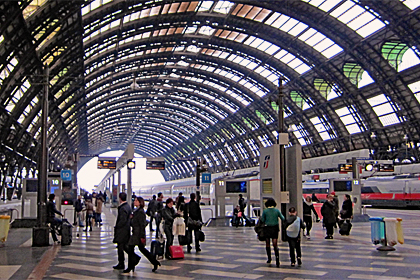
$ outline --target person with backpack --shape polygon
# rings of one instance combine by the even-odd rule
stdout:
[[[301,229],[305,229],[305,225],[303,221],[297,216],[297,212],[294,206],[289,209],[290,217],[287,219],[285,224],[286,228],[286,232],[287,238],[289,245],[289,252],[291,260],[291,267],[295,267],[296,259],[297,256],[297,262],[300,267],[302,265],[301,254],[301,249],[300,242],[301,240],[300,235]],[[294,255],[296,250],[296,256]]]
[[[150,218],[149,228],[151,233],[152,232],[155,231],[152,225],[153,219],[155,219],[156,225],[158,228],[158,224],[157,219],[155,215],[156,215],[157,206],[156,195],[153,195],[152,199],[150,201],[149,199],[148,207],[146,211],[146,213]]]
[[[279,226],[279,217],[283,222],[285,219],[281,213],[279,209],[275,208],[277,204],[273,198],[269,198],[265,203],[266,209],[265,208],[261,217],[261,221],[265,224],[264,231],[264,235],[266,239],[266,251],[268,259],[266,263],[271,263],[271,255],[270,240],[271,238],[274,249],[276,260],[276,266],[279,267],[280,263],[278,245],[278,237],[280,229]]]
[[[78,220],[78,226],[80,227],[84,227],[83,222],[83,213],[82,211],[84,207],[84,205],[82,201],[82,196],[80,195],[78,195],[78,199],[75,201],[75,205],[74,205],[76,213]]]

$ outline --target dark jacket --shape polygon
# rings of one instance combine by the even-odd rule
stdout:
[[[340,212],[342,220],[343,219],[347,219],[352,217],[353,215],[353,209],[351,200],[344,200],[342,206],[342,210]]]
[[[185,204],[184,211],[184,219],[188,221],[188,217],[191,217],[191,219],[197,221],[197,220],[203,222],[202,220],[201,209],[199,205],[195,200],[191,200],[189,203]]]
[[[53,201],[48,201],[46,205],[47,211],[47,219],[50,220],[55,218],[55,214],[57,214],[61,216],[63,216],[63,214],[55,208],[57,207]]]
[[[316,217],[317,221],[319,218],[317,212],[316,212],[312,202],[309,202],[309,203],[305,200],[303,200],[303,216],[310,216],[313,214],[310,212],[313,212]]]
[[[141,241],[141,238],[146,238],[146,236],[145,229],[147,225],[146,216],[144,211],[143,208],[138,208],[133,212],[133,216],[131,220],[132,234],[129,241],[128,245],[143,245]]]
[[[74,205],[76,213],[77,212],[81,212],[83,209],[83,204],[81,200],[82,199],[78,199],[75,201],[75,205]]]
[[[153,217],[154,217],[156,213],[157,209],[157,206],[158,202],[154,199],[152,199],[151,201],[150,199],[147,210],[152,218]]]
[[[118,214],[115,227],[114,228],[114,236],[113,243],[122,243],[120,244],[128,243],[130,238],[130,221],[131,209],[130,205],[126,202],[125,202],[119,206],[118,207]]]
[[[238,203],[240,208],[240,212],[243,212],[244,214],[244,210],[246,206],[245,200],[243,197],[239,199]]]
[[[156,212],[158,216],[158,217],[162,217],[162,214],[161,213],[164,208],[164,205],[162,200],[158,199],[156,202]]]
[[[334,202],[331,202],[327,200],[328,201],[325,201],[321,208],[321,213],[323,217],[323,223],[326,224],[331,224],[336,223],[335,207],[336,207]]]
[[[171,231],[172,231],[172,227],[175,217],[177,216],[174,208],[170,208],[166,206],[162,209],[161,213],[162,217],[164,220],[164,230],[167,229]]]

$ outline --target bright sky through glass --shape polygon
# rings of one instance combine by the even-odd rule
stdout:
[[[156,170],[146,170],[146,159],[135,153],[134,161],[136,162],[136,168],[132,172],[132,187],[134,192],[139,186],[155,184],[156,183],[164,182],[164,179],[160,172]],[[91,193],[94,186],[99,184],[100,182],[108,172],[110,170],[104,169],[97,169],[97,158],[93,158],[87,163],[83,167],[78,173],[78,183],[79,187],[85,189]],[[123,154],[123,151],[112,151],[99,155],[102,157],[115,157],[117,158]],[[121,172],[121,183],[126,185],[127,179],[127,170],[125,166]],[[115,176],[115,181],[117,184],[117,173]]]

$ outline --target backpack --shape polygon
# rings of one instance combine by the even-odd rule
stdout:
[[[298,217],[296,217],[295,221],[286,228],[286,232],[288,237],[295,238],[299,236],[300,230],[300,218]]]

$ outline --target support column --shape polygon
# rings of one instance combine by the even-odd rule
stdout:
[[[132,170],[129,168],[127,168],[127,201],[131,206],[132,198]]]
[[[33,228],[33,239],[32,246],[36,247],[45,246],[49,246],[49,233],[47,225],[46,226],[47,221],[46,198],[47,192],[48,162],[49,162],[48,157],[48,101],[49,73],[49,68],[45,66],[44,73],[44,89],[42,97],[42,106],[41,129],[41,146],[39,167],[38,176],[37,209],[37,226]]]

